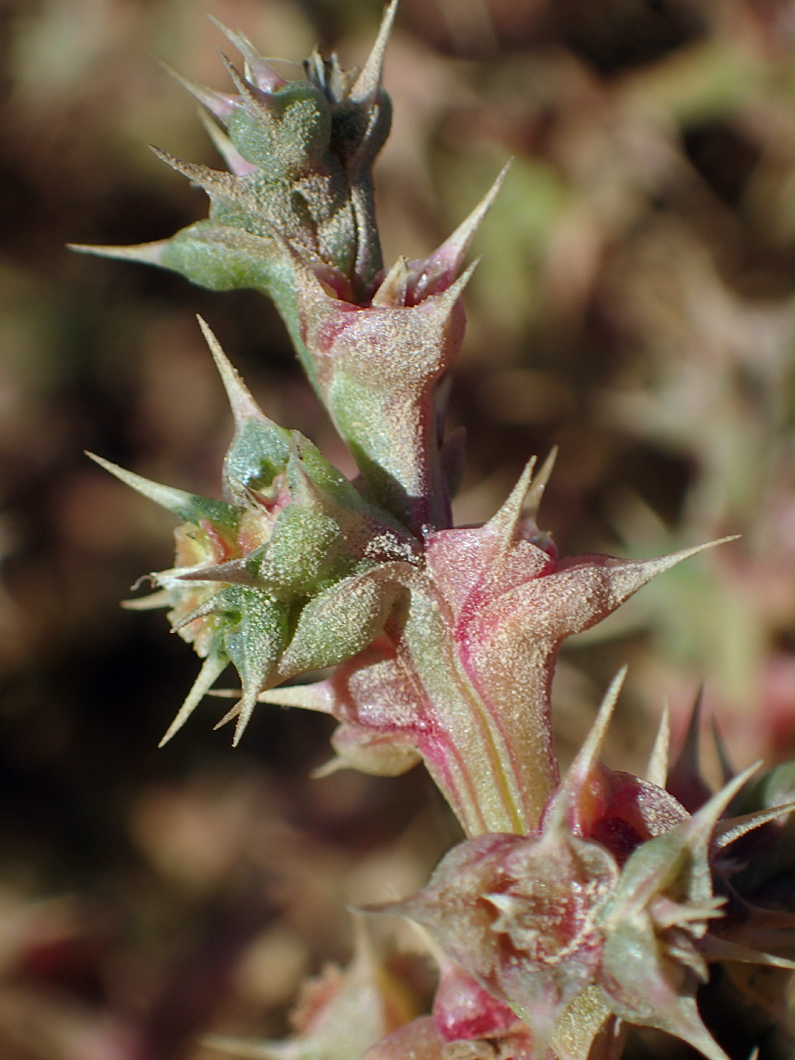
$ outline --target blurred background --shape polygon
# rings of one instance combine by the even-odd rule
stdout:
[[[305,977],[351,956],[349,902],[401,896],[420,886],[457,831],[421,769],[393,781],[342,773],[317,781],[309,775],[330,756],[325,720],[262,706],[235,752],[210,699],[166,750],[155,747],[197,672],[191,649],[168,634],[162,614],[123,611],[118,602],[142,573],[171,566],[171,519],[89,463],[84,448],[167,484],[217,496],[222,455],[232,430],[224,395],[193,316],[204,315],[268,415],[311,436],[344,470],[352,467],[300,374],[275,311],[254,292],[213,295],[165,272],[70,254],[65,243],[130,244],[166,236],[206,214],[205,196],[156,160],[146,144],[219,167],[190,98],[155,61],[163,60],[196,82],[223,89],[222,36],[206,14],[246,32],[266,55],[301,60],[316,43],[337,49],[346,67],[364,61],[382,11],[372,0],[0,0],[0,1017],[1,1060],[165,1060],[219,1056],[197,1043],[206,1031],[256,1038],[284,1035],[289,1005]],[[466,215],[510,156],[514,164],[474,248],[483,258],[466,297],[470,329],[451,395],[450,422],[468,428],[468,468],[457,511],[462,523],[486,520],[505,497],[528,456],[561,447],[541,518],[562,551],[651,556],[729,534],[743,536],[664,575],[600,628],[568,645],[555,682],[556,728],[563,759],[579,744],[610,676],[626,661],[631,669],[607,758],[614,768],[642,770],[666,697],[679,742],[699,687],[735,767],[795,756],[795,2],[777,0],[402,0],[385,70],[395,109],[394,131],[376,171],[385,259],[426,254]],[[408,944],[392,953],[422,998],[430,973]],[[690,1055],[651,1035],[632,1046],[640,1058]],[[717,756],[707,743],[707,773],[717,778]]]

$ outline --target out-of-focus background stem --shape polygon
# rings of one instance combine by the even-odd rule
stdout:
[[[205,315],[269,415],[308,434],[348,472],[352,465],[299,373],[276,314],[253,292],[211,295],[167,273],[71,255],[65,243],[132,243],[159,238],[204,215],[205,197],[153,158],[150,141],[182,158],[219,165],[185,92],[154,62],[156,56],[197,82],[224,89],[220,34],[205,14],[245,31],[266,54],[298,60],[318,41],[351,65],[366,56],[382,6],[369,0],[4,0],[0,8],[0,849],[0,1055],[6,1060],[133,1060],[206,1055],[192,1040],[203,1029],[276,1036],[284,1031],[284,1009],[304,976],[349,947],[345,902],[408,894],[457,834],[423,773],[381,782],[348,773],[313,782],[307,774],[328,757],[328,728],[316,719],[262,707],[234,754],[210,700],[165,751],[155,747],[192,679],[197,662],[185,645],[167,637],[163,615],[122,612],[116,602],[141,573],[171,565],[171,521],[84,459],[86,447],[154,479],[215,495],[231,420],[193,314]],[[387,260],[428,253],[471,208],[510,155],[514,166],[477,242],[483,259],[467,294],[470,332],[451,392],[450,425],[466,424],[470,442],[459,521],[485,520],[504,498],[528,456],[560,445],[560,459],[541,514],[562,550],[651,555],[735,532],[743,538],[663,576],[589,639],[575,641],[563,657],[555,688],[557,737],[564,757],[578,744],[609,676],[626,660],[631,673],[610,752],[612,767],[640,769],[665,695],[679,734],[700,681],[736,765],[793,756],[795,742],[795,3],[781,0],[402,0],[385,74],[395,106],[394,132],[377,168],[379,212]]]

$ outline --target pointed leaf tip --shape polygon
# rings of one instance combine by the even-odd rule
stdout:
[[[176,716],[157,746],[162,748],[176,733],[183,726],[198,704],[229,663],[218,655],[211,654],[206,658],[192,687]]]
[[[202,603],[187,613],[183,615],[171,625],[170,634],[178,633],[184,628],[188,626],[199,618],[203,618],[213,614],[219,613],[220,607],[218,600],[219,593],[207,599]]]
[[[367,60],[351,89],[350,98],[353,102],[362,103],[372,103],[380,90],[382,78],[384,58],[387,45],[394,23],[398,5],[398,0],[391,0],[384,12],[377,36]]]
[[[661,573],[676,566],[681,562],[698,554],[724,544],[738,539],[739,535],[730,535],[728,536],[683,549],[665,556],[645,562],[651,565],[656,564],[657,568],[654,573]]]
[[[520,523],[528,517],[534,521],[537,514],[544,491],[552,471],[557,453],[556,446],[547,457],[538,474],[534,475],[537,459],[534,455],[526,464],[520,477],[508,498],[487,525],[502,536],[506,538],[514,536]]]
[[[257,703],[257,698],[259,689],[255,687],[244,691],[237,705],[237,720],[231,746],[237,747],[250,721]]]
[[[628,672],[628,665],[624,664],[617,673],[613,679],[603,699],[593,726],[578,756],[586,757],[589,755],[593,759],[595,755],[600,753],[603,746],[608,728]]]
[[[612,596],[609,609],[603,612],[602,617],[614,611],[632,595],[659,575],[673,568],[683,561],[733,538],[725,538],[688,548],[668,555],[645,560],[633,559],[610,560],[605,570],[609,570]],[[561,570],[568,570],[579,561],[575,559],[572,564],[565,560],[561,565]]]
[[[512,163],[510,159],[503,167],[488,190],[471,212],[439,249],[448,248],[452,251],[456,251],[460,261],[467,251],[484,218],[493,204],[504,182]]]
[[[235,111],[237,104],[233,96],[203,87],[186,78],[164,61],[158,60],[159,64],[164,71],[176,81],[208,110],[223,121],[230,117]]]
[[[570,794],[574,794],[574,789],[586,779],[593,768],[597,764],[602,751],[610,723],[629,668],[625,665],[621,668],[613,679],[601,703],[597,716],[583,745],[570,766],[563,786]]]
[[[103,257],[116,260],[128,261],[151,265],[162,265],[162,252],[168,246],[169,240],[161,240],[153,242],[127,246],[67,244],[67,248],[78,253]]]
[[[543,496],[552,474],[558,454],[558,446],[554,445],[550,451],[538,472],[533,478],[524,500],[523,511],[523,516],[536,520]]]
[[[240,377],[238,373],[226,356],[219,342],[207,323],[201,316],[197,315],[197,320],[214,359],[226,391],[238,430],[250,419],[268,421]]]
[[[233,174],[223,171],[215,170],[202,164],[184,162],[162,149],[150,144],[150,149],[157,157],[171,168],[199,186],[212,198],[213,193],[228,192],[234,189],[236,178]]]
[[[704,689],[702,684],[696,696],[681,749],[668,774],[667,788],[692,814],[707,802],[711,794],[711,789],[703,777],[701,769],[701,725]]]
[[[769,809],[755,811],[738,817],[730,817],[717,822],[714,839],[715,845],[719,848],[724,848],[748,833],[765,824],[789,815],[795,811],[795,800]]]
[[[217,722],[213,726],[213,731],[216,731],[228,724],[238,716],[240,708],[239,705],[241,694],[239,690],[232,690],[231,695],[236,697],[235,705]]]
[[[484,218],[494,201],[502,185],[510,163],[506,163],[486,194],[467,217],[443,243],[426,259],[411,263],[419,274],[415,281],[413,295],[415,301],[421,300],[440,287],[444,288],[458,273],[474,238]]]
[[[328,778],[338,772],[344,771],[352,768],[348,762],[337,755],[323,764],[311,770],[310,775],[311,779],[319,780]]]
[[[662,1028],[668,1032],[677,1036],[690,1045],[709,1060],[730,1060],[728,1054],[720,1047],[701,1020],[695,1001],[689,998],[683,998],[680,1002],[678,1012],[670,1025]]]
[[[660,722],[650,756],[646,771],[646,779],[651,783],[661,788],[665,788],[668,776],[671,731],[670,724],[670,709],[667,700],[663,706]]]
[[[445,291],[438,296],[447,302],[451,305],[460,297],[470,281],[479,264],[481,259],[478,258],[473,261],[455,282]]]
[[[258,702],[316,711],[329,714],[333,713],[334,694],[330,685],[325,680],[313,683],[294,685],[266,690],[259,693]]]
[[[487,526],[501,537],[509,540],[513,538],[521,518],[526,497],[531,487],[536,460],[536,456],[532,456],[527,462],[518,481],[513,488],[509,496],[497,512],[489,521]]]
[[[239,94],[243,106],[251,117],[262,120],[262,107],[269,104],[269,93],[250,83],[219,47],[218,51],[226,70]]]
[[[272,92],[284,86],[288,83],[277,73],[271,67],[265,58],[260,54],[247,36],[242,33],[229,28],[213,15],[209,15],[210,20],[235,47],[243,58],[257,85],[263,91]]]
[[[163,485],[147,479],[123,468],[93,453],[86,451],[86,455],[125,484],[174,514],[181,516],[193,503],[193,496],[184,491]]]
[[[735,777],[705,803],[682,827],[686,829],[687,833],[701,839],[707,839],[711,834],[721,816],[735,796],[752,776],[759,771],[762,765],[761,761],[757,761]]]

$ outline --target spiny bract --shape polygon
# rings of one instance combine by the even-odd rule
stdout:
[[[242,35],[224,30],[246,63],[242,72],[226,61],[236,92],[226,95],[185,83],[210,113],[208,128],[231,171],[220,172],[160,155],[209,194],[210,216],[163,241],[130,248],[79,248],[164,266],[210,288],[255,287],[279,307],[308,376],[356,460],[361,478],[351,483],[304,436],[276,425],[262,413],[202,321],[232,407],[236,430],[224,462],[222,502],[162,486],[95,458],[119,478],[177,515],[175,567],[151,576],[159,590],[136,606],[166,606],[173,626],[205,662],[163,741],[175,734],[231,661],[239,673],[243,692],[219,724],[234,719],[236,744],[259,701],[319,710],[337,719],[333,763],[389,776],[423,761],[462,824],[467,839],[444,857],[426,889],[384,910],[414,918],[437,940],[440,980],[432,1015],[396,1028],[381,1017],[368,1060],[389,1060],[456,1056],[577,1060],[619,1056],[622,1021],[657,1027],[690,1043],[710,1060],[727,1060],[699,1015],[694,997],[712,959],[791,967],[793,917],[754,905],[783,849],[769,831],[788,810],[768,794],[749,795],[742,773],[711,798],[702,783],[689,784],[698,804],[674,796],[695,777],[668,771],[666,731],[657,742],[647,780],[607,770],[598,758],[620,683],[614,683],[588,741],[561,782],[551,737],[550,690],[561,641],[602,621],[644,584],[700,548],[645,562],[592,555],[563,560],[536,520],[553,458],[535,475],[532,459],[503,507],[483,526],[454,528],[450,510],[460,438],[443,439],[439,382],[455,360],[464,333],[465,256],[504,175],[451,237],[426,259],[382,268],[370,168],[389,131],[390,105],[381,83],[383,56],[397,4],[393,0],[363,71],[344,72],[335,57],[310,56],[302,81],[285,82]],[[267,1043],[256,1056],[349,1057],[370,1045],[372,1027],[345,1043],[345,1021],[331,1005],[329,1020],[280,1048]],[[356,961],[339,989],[339,1012],[371,987],[372,963]],[[750,870],[736,854],[749,834],[768,837],[765,856]],[[309,684],[277,689],[288,678],[333,666],[333,672]],[[722,819],[730,803],[747,800],[746,816]]]

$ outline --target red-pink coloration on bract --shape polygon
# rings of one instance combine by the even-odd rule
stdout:
[[[227,174],[160,155],[210,196],[210,217],[157,244],[97,252],[163,265],[213,289],[250,286],[269,294],[282,314],[305,370],[357,464],[361,477],[350,483],[302,434],[279,427],[264,415],[202,321],[229,399],[236,427],[223,468],[224,499],[219,502],[153,483],[100,460],[112,473],[178,516],[176,566],[151,576],[160,589],[142,606],[166,606],[173,625],[205,661],[163,742],[177,732],[231,661],[240,675],[241,693],[219,724],[234,720],[236,744],[260,701],[316,710],[336,718],[335,758],[321,773],[345,766],[392,777],[423,761],[466,833],[416,896],[375,910],[411,918],[434,939],[441,977],[431,1016],[397,1015],[378,957],[361,950],[349,969],[322,982],[316,1014],[289,1041],[252,1046],[215,1041],[238,1055],[313,1060],[616,1060],[622,1049],[622,1022],[651,1026],[683,1039],[710,1060],[728,1060],[700,1017],[695,996],[712,959],[793,967],[795,921],[791,914],[759,911],[753,897],[774,875],[782,848],[774,829],[790,809],[746,790],[743,816],[723,819],[751,772],[733,778],[712,796],[686,753],[669,776],[667,728],[660,731],[646,779],[607,769],[599,758],[622,678],[612,684],[589,736],[562,781],[552,740],[549,698],[561,643],[605,619],[647,582],[708,545],[649,560],[590,555],[562,559],[537,520],[553,457],[535,475],[533,459],[499,511],[481,527],[453,527],[449,452],[459,443],[442,438],[440,382],[454,362],[464,337],[465,256],[506,171],[455,233],[427,258],[383,268],[370,169],[389,131],[391,108],[381,82],[384,50],[397,6],[392,0],[370,57],[359,73],[314,53],[305,65],[306,80],[286,83],[241,35],[225,31],[246,62],[242,73],[227,63],[237,94],[221,94],[187,85],[212,115],[212,136],[232,171]],[[768,844],[751,877],[730,848],[752,832]],[[314,683],[276,687],[318,669],[330,671]]]

